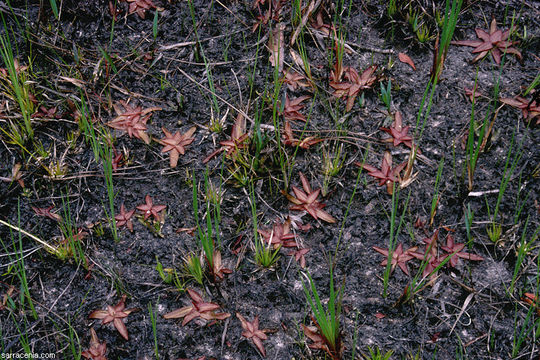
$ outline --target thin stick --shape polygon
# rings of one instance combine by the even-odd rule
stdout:
[[[0,219],[0,223],[27,236],[46,247],[56,254],[57,253],[57,249],[44,241],[35,236],[20,228],[16,226],[10,224]]]
[[[247,115],[244,111],[239,109],[223,98],[203,85],[198,82],[184,71],[182,69],[178,68],[177,70],[181,73],[189,80],[194,83],[198,86],[207,91],[224,103],[226,104],[236,111],[241,114],[252,123],[254,122],[252,118]]]
[[[317,2],[311,2],[301,21],[301,24],[298,26],[293,35],[290,42],[291,45],[294,45],[296,39],[300,32],[306,24],[308,20],[309,17],[314,10],[320,6],[321,0],[317,0]]]

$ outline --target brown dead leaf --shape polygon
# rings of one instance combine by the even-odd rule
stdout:
[[[270,53],[269,60],[273,67],[278,67],[279,72],[281,73],[283,68],[284,52],[284,37],[283,32],[286,26],[282,23],[279,23],[271,32],[269,41],[268,46]]]
[[[400,52],[398,55],[399,60],[404,63],[409,65],[412,69],[416,71],[416,69],[415,65],[413,61],[407,54]]]
[[[293,59],[294,64],[301,68],[304,68],[304,62],[301,56],[295,50],[291,48],[289,51],[290,54],[292,59]]]

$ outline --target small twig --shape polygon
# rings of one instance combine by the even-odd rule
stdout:
[[[489,335],[489,333],[484,333],[484,334],[476,338],[471,340],[465,344],[464,345],[465,348],[469,346],[478,341],[483,339]]]
[[[39,246],[36,247],[28,250],[23,250],[23,252],[28,251],[24,256],[22,256],[22,259],[26,258],[35,252],[40,250],[42,248]],[[0,268],[5,267],[9,267],[17,263],[21,258],[17,259],[5,264],[0,265]],[[2,254],[1,256],[8,256],[15,255],[17,254]]]
[[[221,338],[221,354],[223,357],[223,353],[225,341],[228,330],[228,326],[230,322],[230,318],[227,318],[225,321],[223,332]]]
[[[55,306],[56,304],[65,293],[71,285],[77,275],[80,268],[80,261],[75,272],[69,282],[64,289],[47,310],[47,311],[44,316],[45,317],[50,313]]]
[[[292,37],[290,42],[291,46],[294,45],[295,42],[301,30],[303,29],[307,22],[309,17],[314,10],[318,8],[321,2],[321,0],[317,0],[315,3],[311,1],[308,8],[303,17],[300,24],[299,25],[296,29]]]
[[[51,245],[42,240],[37,237],[18,227],[10,224],[2,220],[0,220],[0,224],[2,224],[25,235],[29,237],[35,241],[39,243],[50,250],[54,253],[56,254],[57,253],[57,249]]]
[[[164,45],[158,48],[158,51],[165,51],[188,46],[197,44],[197,41],[189,41],[185,42],[182,42],[168,45]],[[250,27],[245,27],[247,28],[240,29],[233,32],[220,35],[203,39],[200,39],[198,42],[200,43],[212,40],[217,39],[228,36],[233,35],[237,33],[242,32],[249,28]]]
[[[347,42],[348,45],[352,47],[356,47],[357,49],[370,51],[370,52],[386,54],[393,54],[396,52],[392,49],[384,49],[367,46],[361,45],[355,43]]]
[[[239,93],[240,105],[241,106],[243,107],[243,103],[242,94],[241,88],[236,74],[232,68],[231,67],[231,71],[235,79],[238,89]],[[249,104],[247,108],[249,109]]]
[[[479,191],[473,192],[469,192],[468,195],[470,197],[481,197],[487,194],[499,193],[499,189],[494,189],[492,190]]]
[[[219,0],[216,0],[216,2],[220,5],[226,10],[237,20],[243,25],[246,27],[249,27],[245,22],[232,11]]]
[[[251,122],[255,121],[250,117],[242,110],[236,107],[226,100],[217,94],[198,82],[184,71],[182,69],[178,68],[177,70],[181,73],[189,80],[198,86],[207,91],[221,101],[229,106],[237,112],[241,114],[248,120]]]
[[[182,47],[184,47],[196,44],[196,42],[194,41],[186,41],[188,42],[183,42],[167,45],[162,46],[157,50],[162,51],[170,50]]]
[[[504,105],[505,104],[503,104],[498,107],[493,116],[493,118],[489,125],[488,129],[484,135],[484,137],[480,146],[480,152],[483,152],[487,143],[489,137],[492,131],[495,121],[500,110]]]
[[[471,301],[475,294],[476,293],[470,293],[465,300],[461,309],[450,331],[448,336],[450,336],[454,330],[461,317],[465,311],[465,310]]]

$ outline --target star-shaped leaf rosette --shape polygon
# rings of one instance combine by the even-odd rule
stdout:
[[[128,211],[126,211],[124,204],[122,204],[120,210],[120,212],[115,216],[116,226],[119,228],[125,226],[129,229],[130,232],[133,232],[133,224],[131,219],[135,211],[135,209]]]
[[[317,200],[320,194],[321,189],[313,190],[303,173],[300,173],[300,178],[303,186],[303,190],[293,186],[291,187],[294,194],[293,196],[282,190],[283,195],[285,195],[289,201],[295,204],[290,207],[291,210],[300,211],[305,211],[310,214],[313,218],[322,220],[331,223],[335,223],[337,220],[324,210],[323,209],[326,205]]]
[[[296,120],[306,122],[306,119],[304,115],[299,112],[306,106],[301,103],[310,98],[310,96],[302,96],[297,98],[291,101],[287,95],[286,95],[284,107],[281,113],[286,120]]]
[[[99,360],[107,360],[106,355],[107,347],[105,342],[100,342],[94,329],[92,328],[90,329],[91,335],[90,345],[89,348],[81,353],[81,356],[86,359]]]
[[[185,147],[191,144],[194,140],[192,136],[197,128],[192,126],[186,133],[182,134],[179,131],[173,134],[163,127],[162,130],[165,135],[165,137],[157,141],[164,146],[161,152],[164,153],[170,152],[170,167],[174,168],[178,165],[179,156],[185,154]]]
[[[397,266],[407,275],[410,275],[407,266],[407,262],[415,258],[414,254],[419,247],[413,247],[405,251],[403,249],[403,244],[400,243],[392,253],[391,262],[391,271],[392,273]],[[374,250],[387,257],[388,258],[381,262],[381,266],[387,266],[388,262],[389,249],[384,249],[376,246],[372,246]]]
[[[240,320],[243,329],[242,336],[248,339],[251,339],[254,344],[260,352],[263,357],[266,357],[265,349],[262,341],[267,339],[267,336],[264,331],[259,329],[259,319],[257,315],[252,322],[247,321],[240,313],[236,313],[237,318]]]
[[[103,324],[111,323],[112,322],[117,330],[124,339],[129,340],[128,331],[124,323],[124,319],[131,313],[140,310],[136,308],[125,309],[125,305],[126,295],[123,295],[120,301],[114,306],[107,306],[107,310],[97,310],[92,312],[89,316],[90,319],[101,319]]]
[[[137,209],[141,211],[145,220],[146,220],[152,216],[156,221],[160,221],[162,219],[161,212],[166,209],[166,205],[154,205],[152,198],[148,195],[146,195],[145,200],[145,204],[144,204],[137,206]]]
[[[203,161],[203,163],[206,163],[216,156],[221,152],[225,152],[229,158],[235,159],[238,153],[243,150],[247,149],[249,140],[249,136],[246,132],[246,125],[244,116],[240,112],[236,118],[235,122],[232,128],[230,138],[227,140],[220,142],[221,147],[216,150],[206,157]]]
[[[117,116],[110,122],[106,125],[115,129],[127,132],[129,137],[135,137],[142,140],[147,144],[150,144],[150,136],[146,133],[147,129],[146,123],[151,116],[151,112],[161,110],[161,108],[156,107],[144,109],[142,107],[129,104],[129,100],[125,101],[122,100],[113,106]]]
[[[346,106],[346,112],[349,112],[353,108],[356,97],[363,91],[372,88],[377,79],[375,72],[377,69],[377,65],[371,65],[363,71],[361,75],[354,68],[350,67],[345,68],[343,71],[346,81],[341,81],[341,75],[338,70],[333,72],[331,78],[330,86],[334,89],[333,96],[337,98],[347,97]]]
[[[517,43],[508,40],[510,34],[510,30],[503,31],[497,28],[497,23],[495,19],[493,19],[490,26],[489,33],[481,29],[475,29],[477,36],[479,40],[471,40],[453,41],[452,44],[457,45],[474,47],[473,54],[479,54],[473,59],[473,63],[487,56],[490,52],[496,64],[500,64],[503,53],[514,54],[521,61],[522,57],[521,52],[512,46]]]
[[[538,100],[538,93],[536,93],[537,96],[529,100],[520,96],[513,98],[501,98],[500,101],[505,104],[509,105],[522,111],[522,115],[526,122],[531,123],[536,119],[535,125],[540,125],[540,100]]]
[[[482,261],[485,259],[477,254],[469,253],[464,251],[466,244],[462,243],[455,243],[454,237],[449,233],[446,238],[446,245],[440,248],[448,254],[442,256],[443,259],[449,256],[450,258],[449,263],[448,263],[450,267],[455,267],[459,264],[459,258],[471,261]]]
[[[268,244],[273,246],[274,250],[282,246],[285,247],[297,247],[297,243],[295,239],[296,238],[295,234],[291,232],[291,220],[287,219],[284,223],[277,221],[274,224],[272,229],[270,230],[257,229],[257,231],[264,239]]]
[[[394,122],[390,128],[381,128],[381,130],[391,135],[391,139],[390,137],[382,141],[392,143],[395,148],[400,144],[403,144],[408,147],[412,149],[413,138],[408,134],[410,127],[408,126],[403,127],[402,121],[402,117],[401,112],[397,111],[394,117]]]
[[[379,186],[383,186],[386,185],[388,194],[392,196],[394,183],[400,183],[400,178],[399,173],[404,169],[408,162],[405,162],[392,168],[392,156],[390,152],[386,151],[383,158],[380,169],[373,166],[357,162],[354,164],[368,171],[368,175],[369,175],[379,180]]]
[[[182,307],[162,316],[167,319],[183,318],[182,325],[183,326],[187,325],[191,321],[197,318],[200,318],[205,320],[214,322],[217,320],[223,320],[231,316],[229,315],[231,314],[222,312],[221,313],[215,312],[221,307],[217,304],[208,302],[205,302],[200,294],[194,290],[190,289],[187,289],[188,295],[190,296],[192,305]]]
[[[120,0],[120,2],[122,2],[126,1],[129,5],[128,11],[128,15],[131,14],[136,13],[141,19],[145,19],[146,15],[146,11],[151,9],[155,9],[157,7],[153,4],[152,0]]]

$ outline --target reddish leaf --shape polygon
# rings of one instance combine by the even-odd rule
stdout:
[[[348,113],[352,108],[356,98],[360,92],[372,87],[377,79],[375,72],[377,68],[377,65],[371,65],[362,72],[361,76],[354,68],[348,67],[342,70],[346,81],[340,81],[339,71],[332,72],[330,84],[329,84],[334,90],[333,95],[337,98],[347,97],[346,110]]]
[[[224,141],[220,142],[221,147],[213,152],[203,160],[203,163],[206,163],[223,151],[225,151],[228,156],[234,159],[238,151],[247,148],[247,142],[249,139],[249,135],[245,133],[245,129],[246,125],[244,116],[239,112],[231,131],[231,135],[229,140]]]
[[[154,205],[153,202],[152,198],[148,195],[146,195],[145,200],[145,204],[144,204],[137,206],[137,209],[141,211],[143,214],[145,220],[149,218],[151,216],[153,216],[155,220],[159,221],[161,219],[160,212],[164,210],[166,207],[166,205]]]
[[[500,101],[515,108],[521,109],[524,119],[528,122],[532,122],[536,117],[536,125],[540,125],[540,101],[537,102],[538,96],[534,97],[530,100],[524,98],[520,96],[515,97],[517,98],[501,98]]]
[[[86,359],[99,360],[106,360],[106,354],[107,348],[105,342],[101,343],[99,340],[95,331],[92,327],[90,330],[91,334],[91,339],[89,348],[80,354]]]
[[[129,4],[128,16],[130,14],[136,13],[141,19],[145,19],[146,13],[146,11],[152,8],[156,8],[157,7],[153,4],[152,0],[120,0],[123,1],[127,1]]]
[[[324,140],[311,136],[305,138],[301,140],[295,138],[293,132],[290,122],[286,119],[283,131],[283,143],[287,146],[295,147],[299,147],[307,150],[312,146]]]
[[[496,64],[500,64],[503,53],[514,54],[520,60],[522,59],[522,55],[517,49],[512,46],[518,42],[507,41],[511,31],[507,30],[503,32],[499,29],[497,29],[497,24],[495,19],[493,19],[490,26],[489,33],[481,29],[475,29],[475,31],[479,40],[470,40],[454,41],[451,43],[455,45],[475,47],[475,49],[471,53],[478,54],[471,62],[475,62],[485,57],[490,52]]]
[[[402,122],[402,115],[398,110],[395,114],[395,120],[390,128],[381,128],[381,130],[386,132],[392,136],[392,138],[386,139],[383,141],[393,143],[394,148],[395,147],[402,143],[406,146],[412,149],[412,143],[413,139],[408,133],[410,127],[408,126],[403,127]]]
[[[403,245],[400,243],[392,253],[391,262],[391,271],[392,273],[397,265],[404,273],[408,275],[409,273],[406,265],[407,261],[412,260],[415,256],[412,254],[415,253],[418,248],[416,246],[409,249],[403,252]],[[376,246],[372,246],[374,250],[387,257],[386,259],[381,262],[381,266],[386,266],[388,258],[389,253],[389,249],[383,249]]]
[[[127,101],[122,100],[117,104],[113,105],[117,116],[110,122],[106,124],[115,129],[127,132],[130,138],[135,137],[143,140],[146,144],[150,144],[150,138],[146,132],[147,128],[146,123],[149,119],[151,115],[150,113],[162,109],[157,107],[144,109],[139,106],[133,106]]]
[[[185,151],[185,147],[190,144],[194,141],[193,135],[197,127],[192,127],[185,134],[180,134],[180,132],[176,132],[174,135],[164,128],[161,129],[165,133],[165,137],[158,141],[160,144],[165,145],[161,151],[163,153],[170,152],[170,167],[174,169],[177,165],[178,161],[180,155],[184,155]]]
[[[405,167],[407,165],[407,161],[393,168],[392,167],[392,157],[391,153],[387,151],[384,155],[381,165],[381,169],[378,169],[372,166],[356,162],[354,164],[368,171],[368,175],[379,179],[379,186],[387,185],[387,191],[391,196],[393,189],[393,184],[401,181],[399,174]]]
[[[320,189],[313,191],[309,183],[303,174],[300,172],[300,178],[304,189],[302,190],[294,186],[291,187],[295,196],[293,196],[284,191],[281,192],[295,205],[290,207],[291,210],[300,211],[305,211],[311,215],[314,219],[320,219],[329,223],[335,223],[336,221],[330,214],[323,210],[326,205],[317,200],[320,193]]]
[[[296,247],[295,235],[290,231],[291,220],[287,219],[284,223],[276,222],[274,224],[272,230],[268,230],[258,229],[258,233],[263,237],[265,241],[275,249],[279,248],[280,246],[287,247]]]
[[[125,305],[126,295],[123,295],[120,301],[114,306],[107,306],[107,310],[97,310],[92,312],[89,316],[90,319],[102,319],[102,324],[106,324],[112,322],[117,330],[122,336],[125,340],[129,340],[128,332],[123,319],[127,317],[130,313],[138,310],[137,308],[125,309]]]
[[[191,297],[193,305],[182,307],[162,316],[166,319],[184,318],[182,324],[184,326],[194,319],[199,317],[205,320],[222,320],[227,318],[231,315],[228,313],[216,313],[215,311],[221,307],[218,304],[205,302],[199,293],[191,289],[187,289],[188,295]]]
[[[407,54],[400,52],[398,55],[399,60],[404,63],[409,65],[413,70],[417,70],[413,61]]]
[[[120,210],[120,211],[115,217],[116,222],[116,226],[119,228],[123,226],[125,226],[130,230],[128,231],[133,232],[133,225],[131,219],[135,211],[135,210],[126,211],[125,208],[124,204],[122,204]]]
[[[237,318],[240,320],[243,329],[242,336],[252,340],[255,345],[260,352],[263,357],[266,357],[265,349],[262,341],[267,339],[267,335],[263,332],[265,331],[259,329],[259,319],[257,315],[252,322],[247,321],[240,313],[236,313]]]

